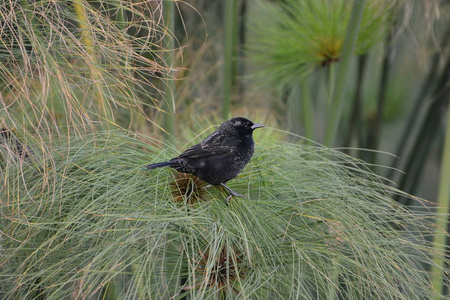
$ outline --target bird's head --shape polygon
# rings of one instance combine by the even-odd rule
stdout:
[[[231,130],[232,131],[236,131],[245,136],[251,136],[252,133],[255,129],[263,127],[266,125],[255,123],[243,117],[235,117],[223,123],[221,126],[225,131]]]

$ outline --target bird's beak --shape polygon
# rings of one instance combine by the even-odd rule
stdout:
[[[265,125],[256,123],[254,123],[251,127],[252,130],[263,127],[265,127]]]

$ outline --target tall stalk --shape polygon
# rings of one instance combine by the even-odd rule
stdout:
[[[355,46],[364,10],[366,4],[366,0],[355,0],[353,6],[350,20],[347,27],[347,31],[342,50],[341,60],[336,78],[336,83],[332,99],[331,108],[329,112],[329,118],[326,130],[324,144],[327,146],[332,146],[334,142],[337,130],[342,113],[342,109],[344,100],[344,94],[347,84],[347,80],[349,73],[350,62]]]
[[[433,264],[431,269],[432,279],[432,286],[437,292],[441,294],[443,293],[444,281],[442,269],[445,265],[446,249],[446,229],[448,225],[447,221],[450,204],[450,109],[447,109],[447,123],[445,137],[445,142],[441,166],[440,181],[439,187],[438,202],[436,214],[436,224],[433,239],[433,245],[434,249],[433,254]],[[435,299],[440,299],[440,297],[436,297]]]
[[[301,99],[301,111],[304,130],[304,136],[308,139],[314,139],[314,108],[311,102],[308,77],[302,81],[300,85]]]
[[[307,139],[304,143],[309,144],[309,140],[314,139],[314,109],[311,100],[309,88],[309,82],[306,78],[297,84],[293,84],[290,89],[289,96],[288,95],[289,101],[288,110],[286,115],[289,121],[290,126],[294,133],[298,134],[302,134]]]
[[[163,119],[164,139],[170,143],[173,143],[175,136],[175,110],[176,110],[174,97],[175,87],[173,64],[173,59],[175,44],[174,40],[175,30],[175,1],[163,1],[163,12],[168,32],[165,36],[165,47],[166,54],[164,58],[167,66],[171,71],[169,73],[169,79],[165,82],[164,95],[164,102],[163,109],[165,112]]]
[[[421,173],[434,139],[439,129],[443,116],[443,114],[448,107],[450,95],[450,87],[449,83],[450,75],[450,58],[448,58],[440,78],[438,78],[434,93],[434,99],[427,109],[423,122],[415,139],[405,167],[408,172],[402,177],[399,186],[401,190],[411,194],[416,192]],[[406,199],[404,203],[405,205],[409,205],[411,203],[411,199]],[[401,197],[397,195],[397,200]]]
[[[224,6],[225,4],[224,26],[225,30],[224,35],[224,59],[222,71],[223,72],[222,76],[222,115],[223,119],[228,119],[230,116],[231,101],[231,97],[233,85],[235,64],[234,60],[234,56],[236,45],[237,19],[237,0],[226,0]]]
[[[381,76],[378,93],[377,105],[375,117],[371,121],[368,127],[367,142],[366,149],[378,149],[380,135],[382,123],[385,107],[388,84],[390,73],[390,58],[389,60],[392,35],[392,32],[390,32],[387,37],[383,56]],[[377,151],[369,151],[368,154],[368,162],[376,164],[377,156]]]
[[[81,34],[81,41],[86,50],[86,52],[90,54],[92,57],[93,51],[93,41],[91,36],[89,33],[89,21],[87,15],[87,11],[85,6],[83,2],[83,0],[74,0],[73,2],[74,14],[78,22],[78,29],[80,30]]]
[[[300,84],[293,84],[286,92],[288,95],[286,116],[288,120],[290,130],[294,133],[301,134],[302,132],[304,121],[303,107],[301,107],[303,100],[301,94],[301,89]]]
[[[404,145],[411,139],[411,134],[415,131],[411,129],[416,128],[418,118],[419,118],[421,109],[424,109],[425,103],[430,92],[434,88],[436,80],[438,77],[439,64],[441,60],[442,53],[438,52],[433,55],[428,73],[414,102],[413,109],[409,114],[401,135],[401,137],[398,143],[390,164],[391,168],[390,168],[386,177],[392,181],[394,177],[395,171],[399,166],[400,162],[401,161],[397,158],[406,156]],[[442,50],[446,48],[450,42],[450,28],[443,36],[443,41],[441,45]]]
[[[362,146],[364,141],[364,136],[362,122],[363,100],[363,82],[364,76],[367,66],[367,54],[359,56],[358,63],[358,68],[356,81],[356,88],[353,100],[352,111],[351,116],[349,120],[349,127],[347,131],[347,135],[345,139],[344,146],[347,147],[352,147],[352,139],[355,135],[357,140],[356,147],[358,148]]]

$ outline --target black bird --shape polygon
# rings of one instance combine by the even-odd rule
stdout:
[[[266,126],[264,125],[255,123],[243,117],[236,117],[226,121],[215,131],[200,143],[191,147],[177,157],[165,162],[156,163],[145,166],[146,169],[153,169],[168,166],[182,173],[189,173],[214,186],[221,186],[228,190],[231,195],[225,200],[228,202],[232,196],[245,197],[242,195],[231,190],[226,184],[230,180],[236,177],[242,170],[249,161],[254,152],[254,143],[252,134],[255,129]]]

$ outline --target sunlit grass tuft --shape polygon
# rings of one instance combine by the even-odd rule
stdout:
[[[351,13],[353,1],[332,0],[304,1],[293,0],[279,1],[263,1],[258,1],[258,7],[252,16],[252,21],[248,23],[249,35],[249,57],[261,73],[264,82],[271,80],[276,83],[296,83],[306,75],[317,69],[339,61],[342,55],[342,48]],[[355,53],[360,55],[364,53],[382,39],[391,24],[395,11],[396,1],[389,1],[369,0],[363,14],[361,26],[355,47]]]
[[[49,299],[61,299],[69,297],[104,297],[108,299],[164,299],[189,295],[195,299],[215,299],[222,294],[231,299],[330,299],[334,294],[346,299],[422,299],[436,294],[430,287],[426,266],[432,263],[428,256],[430,249],[424,238],[430,234],[427,214],[416,215],[396,204],[389,196],[394,191],[382,184],[380,179],[368,171],[364,164],[336,151],[318,146],[307,146],[274,140],[269,134],[259,136],[254,157],[242,173],[228,184],[233,190],[246,195],[248,199],[232,198],[228,206],[224,200],[226,196],[213,186],[202,190],[202,200],[190,205],[189,195],[174,195],[174,179],[181,178],[168,168],[144,171],[142,165],[169,159],[178,153],[174,149],[157,141],[120,132],[105,132],[84,137],[52,142],[52,157],[42,159],[37,156],[1,170],[2,181],[1,196],[2,263],[0,267],[0,294],[7,298],[34,298],[40,295]],[[191,184],[195,179],[185,180],[182,174],[181,181]]]
[[[144,130],[152,123],[157,127],[157,121],[161,118],[160,103],[163,98],[161,90],[161,82],[169,77],[170,66],[165,65],[164,53],[170,50],[162,42],[164,36],[170,35],[160,17],[162,4],[151,1],[136,3],[132,1],[103,1],[98,3],[84,0],[68,1],[6,1],[0,5],[0,14],[2,21],[0,28],[0,87],[2,91],[0,102],[0,127],[17,128],[19,132],[32,132],[36,138],[59,134],[66,135],[65,131],[71,130],[69,136],[82,135],[98,128],[121,126]]]

